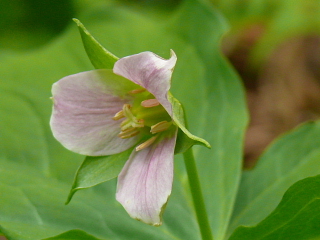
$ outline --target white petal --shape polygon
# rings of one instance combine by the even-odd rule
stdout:
[[[166,203],[171,192],[173,179],[173,167],[174,151],[177,133],[176,131],[173,137],[163,139],[159,142],[147,148],[137,152],[134,150],[118,177],[118,182],[116,198],[124,207],[131,217],[142,221],[148,224],[157,226],[161,224],[161,216],[163,208]]]
[[[131,147],[137,142],[137,138],[122,139],[117,136],[120,131],[120,126],[121,120],[116,121],[111,118],[122,109],[123,103],[127,103],[131,100],[117,95],[125,95],[123,91],[127,91],[126,87],[121,87],[122,81],[121,77],[113,74],[111,70],[94,70],[92,71],[84,72],[65,77],[54,84],[52,90],[54,105],[50,123],[53,134],[58,141],[69,150],[85,155],[93,156],[104,155],[109,155],[121,152]],[[112,85],[107,83],[112,81]],[[119,81],[120,86],[116,84]]]
[[[125,57],[120,59],[115,63],[113,71],[117,74],[122,76],[141,86],[146,89],[155,96],[160,103],[166,109],[168,113],[172,116],[172,107],[169,101],[167,95],[171,85],[171,78],[173,69],[176,63],[177,58],[174,52],[171,49],[171,58],[167,60],[162,58],[151,52],[143,52],[138,54]]]

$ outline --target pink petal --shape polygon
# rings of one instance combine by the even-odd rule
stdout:
[[[138,152],[134,150],[118,177],[118,182],[116,198],[124,207],[131,217],[149,224],[157,226],[161,224],[161,215],[163,207],[166,203],[171,192],[173,179],[173,167],[174,151],[177,133],[176,131],[173,137],[162,139],[160,142]]]
[[[143,52],[138,54],[125,57],[120,59],[115,63],[113,71],[117,74],[122,76],[141,86],[146,89],[155,96],[172,117],[172,107],[168,99],[167,94],[170,88],[171,84],[171,77],[173,69],[176,63],[177,58],[174,52],[171,49],[171,58],[167,60],[162,58],[151,52]]]
[[[132,86],[123,87],[122,81],[124,80],[132,84],[131,82],[116,75],[110,70],[94,70],[92,71],[84,72],[68,76],[60,80],[53,85],[52,90],[54,105],[50,123],[54,137],[65,147],[70,150],[85,155],[94,156],[105,155],[109,155],[121,152],[131,147],[137,142],[137,138],[122,139],[117,136],[120,131],[120,126],[121,120],[116,121],[111,118],[122,109],[123,103],[127,103],[131,100],[117,95],[125,95],[123,91],[130,90]],[[113,84],[118,81],[119,85]]]

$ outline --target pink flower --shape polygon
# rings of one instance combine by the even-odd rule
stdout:
[[[177,59],[172,50],[170,60],[163,59],[151,52],[145,52],[119,59],[115,64],[113,70],[103,69],[84,72],[65,77],[54,84],[52,88],[54,107],[50,123],[52,131],[56,139],[66,148],[77,153],[90,156],[100,156],[116,154],[135,146],[129,158],[118,177],[116,198],[124,207],[131,217],[152,225],[161,225],[161,213],[171,192],[173,177],[173,163],[178,127],[174,120],[172,103],[169,99],[169,92],[172,72]]]

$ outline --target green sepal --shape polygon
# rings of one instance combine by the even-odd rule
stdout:
[[[114,55],[108,51],[90,34],[81,22],[77,19],[73,19],[77,24],[79,29],[84,47],[89,58],[93,66],[97,69],[113,69],[114,64],[119,58]]]
[[[131,153],[133,148],[131,148],[123,152],[117,154],[106,156],[99,156],[97,157],[87,156],[79,168],[76,174],[73,184],[66,202],[67,205],[71,200],[76,191],[83,189],[89,188],[110,180],[118,176],[125,163],[128,159]]]
[[[103,240],[98,238],[97,238],[81,230],[76,229],[74,230],[70,230],[61,234],[60,234],[56,236],[43,239],[41,240]]]
[[[182,105],[177,99],[173,97],[171,93],[169,91],[168,95],[168,99],[172,106],[173,115],[173,119],[175,123],[179,128],[176,144],[175,150],[175,154],[182,153],[186,151],[191,147],[194,145],[200,145],[204,146],[208,148],[211,148],[210,144],[205,140],[190,133],[186,127],[184,112]]]

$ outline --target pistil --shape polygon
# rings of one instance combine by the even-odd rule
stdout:
[[[141,104],[137,105],[133,102],[133,106],[129,104],[124,104],[121,110],[114,115],[113,120],[119,120],[125,118],[120,125],[121,130],[117,137],[124,139],[136,136],[143,130],[146,134],[148,127],[151,134],[156,134],[143,143],[136,147],[136,151],[139,151],[153,144],[156,139],[158,135],[157,133],[162,132],[166,130],[172,125],[172,121],[168,121],[164,120],[167,114],[164,108],[160,104],[158,100],[153,98],[142,101],[137,99]],[[132,93],[137,93],[144,92],[146,89],[137,89],[132,91]],[[162,119],[163,121],[158,122]]]

